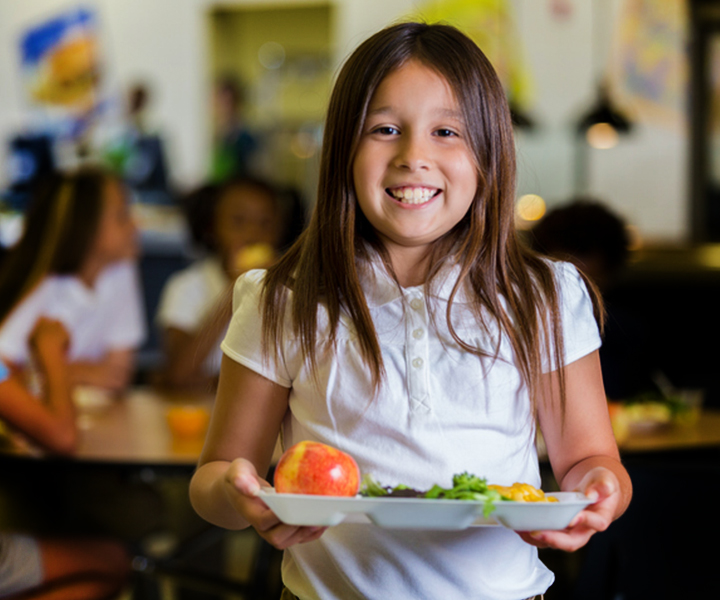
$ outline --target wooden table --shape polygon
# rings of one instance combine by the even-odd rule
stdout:
[[[693,450],[713,448],[720,448],[720,410],[704,410],[695,424],[686,426],[674,424],[656,427],[648,430],[632,429],[627,439],[620,444],[620,452],[627,455],[636,453],[661,452],[680,450]]]
[[[7,475],[11,470],[21,475],[13,479],[19,486],[44,478],[44,474],[53,473],[57,485],[62,485],[64,473],[79,472],[91,479],[99,473],[113,471],[146,481],[173,481],[179,475],[181,485],[193,474],[204,442],[204,434],[187,437],[173,435],[167,421],[167,411],[174,407],[199,407],[211,412],[214,396],[208,393],[174,393],[136,387],[120,398],[112,398],[98,390],[80,389],[76,395],[80,441],[76,454],[68,458],[47,455],[25,444],[10,444],[0,449],[0,466]],[[253,571],[250,581],[238,581],[217,570],[218,564],[222,564],[221,545],[225,530],[207,524],[190,538],[182,538],[173,552],[161,558],[138,554],[133,561],[136,580],[133,598],[158,597],[157,579],[159,575],[191,588],[223,594],[230,593],[254,600],[264,598],[273,549],[268,544],[256,544]],[[170,522],[183,528],[175,516]]]
[[[167,413],[173,407],[185,406],[199,407],[209,412],[212,410],[213,396],[208,393],[183,394],[157,391],[149,388],[137,388],[129,391],[123,398],[105,401],[80,403],[78,422],[81,431],[80,442],[76,455],[76,460],[91,462],[141,463],[145,465],[158,465],[195,467],[204,441],[204,433],[195,436],[181,437],[172,434],[167,421]]]

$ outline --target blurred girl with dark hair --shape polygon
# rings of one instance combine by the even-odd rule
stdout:
[[[184,204],[193,240],[205,255],[187,268],[171,277],[163,290],[156,319],[163,333],[166,362],[161,380],[170,387],[207,387],[215,382],[219,373],[222,354],[220,343],[230,321],[232,298],[231,290],[236,278],[248,269],[268,267],[274,262],[283,231],[283,208],[273,186],[261,179],[245,177],[234,179],[221,186],[210,184],[202,186],[188,195]]]
[[[4,260],[0,276],[0,357],[15,368],[27,366],[30,359],[29,337],[38,320],[44,317],[60,321],[69,332],[68,368],[71,384],[86,384],[119,391],[130,382],[134,366],[134,352],[144,339],[145,327],[140,290],[134,261],[137,254],[136,230],[130,214],[124,187],[117,179],[101,170],[86,168],[75,173],[53,175],[39,187],[27,215],[24,234]]]

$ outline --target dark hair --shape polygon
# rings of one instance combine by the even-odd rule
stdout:
[[[280,211],[278,191],[272,184],[265,180],[257,177],[244,176],[231,179],[221,184],[210,183],[204,184],[188,193],[181,201],[193,241],[203,249],[212,252],[218,252],[217,244],[215,239],[214,222],[217,206],[222,197],[230,190],[242,187],[251,187],[261,192],[269,198]]]
[[[264,348],[275,349],[283,329],[288,287],[292,287],[292,327],[311,366],[317,373],[317,312],[321,302],[327,310],[330,345],[334,343],[341,313],[346,313],[354,324],[362,353],[377,390],[384,371],[379,343],[358,276],[357,259],[367,259],[366,244],[375,247],[392,273],[389,257],[357,205],[353,179],[353,163],[371,98],[383,79],[409,61],[416,59],[448,81],[462,110],[468,142],[478,167],[478,190],[469,211],[454,229],[434,243],[426,288],[450,257],[460,266],[460,275],[448,303],[446,318],[455,341],[465,350],[486,357],[489,352],[461,339],[454,330],[450,316],[455,295],[463,288],[469,290],[479,327],[491,331],[494,324],[509,338],[519,369],[534,403],[545,354],[561,366],[563,353],[560,315],[555,279],[550,265],[521,244],[515,231],[514,216],[516,165],[511,117],[503,89],[493,67],[476,44],[454,27],[441,24],[398,23],[375,34],[359,46],[341,69],[330,99],[322,149],[317,201],[308,228],[279,262],[268,270],[263,295]],[[564,378],[559,370],[559,386],[564,400]],[[594,294],[597,316],[600,320],[600,298]],[[499,338],[493,356],[499,352]]]
[[[107,172],[93,168],[85,168],[73,174],[54,174],[48,177],[37,186],[26,217],[24,234],[4,259],[0,276],[0,324],[4,321],[18,302],[47,274],[73,274],[79,271],[95,239],[103,208],[104,188],[108,181],[115,179]]]
[[[551,210],[531,231],[531,243],[539,252],[562,258],[585,257],[595,255],[603,259],[605,268],[611,272],[618,271],[626,262],[628,257],[630,241],[624,221],[600,202],[590,197],[578,197],[566,205]]]
[[[242,106],[245,100],[245,92],[244,87],[238,79],[234,75],[226,74],[221,76],[217,79],[215,84],[216,90],[228,96],[230,100],[232,107],[236,110]]]

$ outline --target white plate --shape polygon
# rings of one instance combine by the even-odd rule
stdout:
[[[276,493],[273,488],[264,488],[258,493],[261,498],[282,522],[293,525],[330,526],[346,523],[373,523],[379,527],[402,529],[423,529],[458,530],[473,526],[501,526],[520,531],[530,531],[548,529],[564,529],[583,508],[591,503],[584,495],[573,492],[560,492],[547,495],[558,497],[559,503],[529,503],[505,501],[496,503],[494,511],[487,518],[483,516],[484,503],[475,501],[413,498],[388,498],[338,497]]]

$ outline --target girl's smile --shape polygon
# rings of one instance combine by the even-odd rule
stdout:
[[[393,256],[408,249],[422,250],[452,229],[466,214],[475,196],[478,184],[476,161],[467,141],[462,113],[453,92],[446,80],[435,71],[416,60],[411,60],[382,80],[372,97],[353,166],[354,185],[359,207]]]

